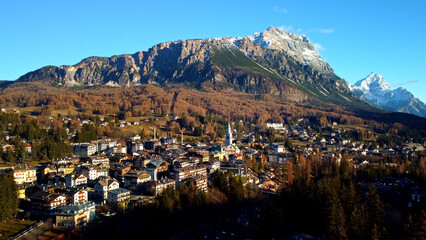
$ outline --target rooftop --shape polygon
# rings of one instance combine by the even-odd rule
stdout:
[[[77,215],[80,211],[84,211],[96,206],[97,205],[93,202],[89,201],[90,202],[87,202],[79,204],[67,205],[58,207],[56,211],[56,215],[66,215],[70,216]]]
[[[109,195],[110,193],[115,194],[119,195],[117,194],[128,193],[126,192],[130,193],[132,191],[122,188],[118,188],[113,190],[108,191]]]

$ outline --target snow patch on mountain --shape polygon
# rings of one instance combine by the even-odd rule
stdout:
[[[307,36],[284,31],[281,29],[272,26],[267,29],[261,33],[256,33],[252,35],[247,37],[253,42],[264,48],[272,49],[286,52],[288,54],[294,58],[298,59],[306,65],[310,65],[318,69],[325,69],[326,62],[322,60],[320,55],[315,49],[314,45],[312,44]]]

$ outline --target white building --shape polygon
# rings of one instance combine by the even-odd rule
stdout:
[[[267,123],[267,128],[272,128],[276,130],[285,130],[284,125],[283,127],[283,123]]]
[[[134,189],[138,188],[142,184],[146,182],[151,181],[152,179],[151,173],[146,172],[146,171],[131,170],[125,174],[124,175],[124,187],[130,189]]]
[[[191,177],[200,175],[203,176],[207,176],[207,168],[204,166],[198,166],[194,167],[187,167],[176,169],[174,171],[174,175],[175,179],[177,182],[181,182]]]
[[[73,173],[65,176],[65,182],[67,187],[72,187],[84,185],[87,185],[87,177],[82,173]]]
[[[107,177],[108,175],[108,169],[104,168],[94,167],[96,166],[92,166],[88,167],[86,166],[81,169],[82,173],[86,175],[88,178],[88,180],[95,180],[101,177]]]
[[[175,189],[176,185],[176,181],[172,179],[165,178],[157,181],[153,181],[149,182],[148,187],[150,192],[155,196],[160,195],[163,191],[169,187],[173,189]]]
[[[103,157],[91,157],[89,161],[92,165],[96,165],[103,164],[109,165],[110,163],[110,162],[109,158]]]
[[[98,151],[108,151],[106,150],[111,149],[118,144],[117,143],[116,141],[98,141],[97,145],[98,147]]]
[[[141,140],[141,138],[139,134],[136,134],[136,135],[129,138],[133,141],[137,141]]]
[[[205,164],[209,169],[209,172],[210,174],[218,170],[220,170],[220,161],[214,160],[212,161],[210,161]]]
[[[194,186],[201,190],[205,192],[207,192],[207,176],[197,175],[199,176],[194,176],[189,178],[189,181],[194,184]]]
[[[13,170],[13,176],[16,183],[17,184],[29,183],[34,182],[37,180],[36,171],[36,169],[32,167],[28,167],[24,166],[26,167],[15,167]]]
[[[103,178],[99,180],[94,186],[95,193],[99,196],[103,197],[103,199],[107,199],[108,195],[108,192],[111,190],[118,189],[119,187],[119,183],[116,179],[110,178]]]
[[[127,147],[124,145],[118,145],[114,147],[113,148],[113,153],[116,153],[127,154]]]
[[[84,226],[89,222],[95,219],[95,215],[96,207],[95,203],[91,202],[86,202],[82,204],[76,204],[58,207],[58,208],[55,214],[57,216],[55,217],[56,221],[55,226],[57,226],[74,229],[79,227]]]
[[[70,188],[64,188],[66,189],[62,189],[61,193],[68,197],[69,202],[72,204],[79,204],[84,203],[88,201],[88,193],[86,189]]]
[[[82,157],[87,157],[93,155],[97,152],[97,144],[87,143],[74,143],[73,146],[73,154]]]
[[[112,190],[108,191],[108,196],[107,201],[110,202],[114,203],[127,201],[130,197],[130,195],[131,191],[123,188],[119,188]]]
[[[144,150],[144,144],[141,142],[133,142],[132,145],[132,152],[140,152]]]
[[[284,146],[279,144],[273,144],[272,147],[274,152],[277,153],[284,153]]]

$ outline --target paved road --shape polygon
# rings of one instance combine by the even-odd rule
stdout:
[[[17,240],[36,240],[52,227],[52,220],[49,219],[37,226],[29,230],[24,231],[23,233],[15,238],[12,239]]]

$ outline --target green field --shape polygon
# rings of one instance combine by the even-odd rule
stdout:
[[[56,110],[52,110],[51,114],[49,115],[54,116],[58,116],[58,114],[61,114],[63,116],[67,116],[70,112],[72,116],[73,115],[77,115],[78,113],[77,108],[73,107],[69,108],[71,109],[64,109]]]
[[[19,165],[25,165],[23,164],[30,166],[35,166],[44,163],[48,163],[51,161],[45,160],[35,161],[29,160],[22,163],[17,164],[16,162],[5,162],[1,160],[0,161],[0,167],[7,167],[5,168],[13,167]]]
[[[12,112],[15,110],[19,111],[21,113],[27,115],[32,115],[33,112],[41,111],[42,107],[9,107],[5,109],[8,112]],[[54,116],[55,117],[59,115],[57,114],[60,114],[64,116],[68,115],[68,113],[71,113],[73,115],[77,115],[78,113],[77,108],[73,107],[72,107],[68,109],[52,110],[52,113],[51,111],[50,116]]]
[[[0,222],[0,239],[7,239],[11,236],[17,233],[18,233],[28,227],[34,223],[34,221],[25,220],[21,220],[13,219],[14,220],[4,221]]]
[[[292,145],[295,146],[301,146],[306,147],[308,143],[309,142],[304,142],[294,139],[292,141]]]

